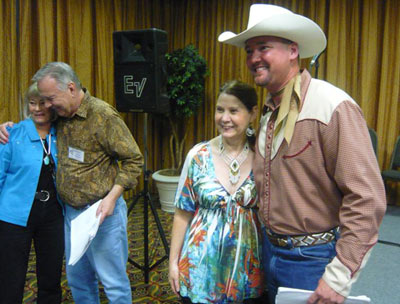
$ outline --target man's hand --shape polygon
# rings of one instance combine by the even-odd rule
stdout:
[[[9,121],[0,125],[0,142],[1,144],[5,144],[8,143],[9,134],[6,128],[7,126],[11,127],[13,126],[13,122]]]
[[[101,225],[106,217],[112,215],[116,204],[117,199],[122,195],[123,191],[123,187],[119,185],[114,185],[112,189],[110,191],[102,200],[96,212],[96,216],[99,216],[101,213],[100,221],[100,225]]]
[[[325,281],[321,278],[317,287],[313,294],[310,297],[307,302],[307,304],[340,304],[344,302],[346,298],[339,294],[331,288],[328,285]]]
[[[108,195],[104,197],[99,205],[98,210],[97,208],[96,216],[99,216],[100,214],[100,225],[102,224],[106,217],[112,215],[115,207],[116,202],[117,201]]]

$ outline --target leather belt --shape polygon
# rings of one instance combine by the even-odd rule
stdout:
[[[298,235],[294,236],[284,235],[277,234],[270,230],[271,229],[266,228],[267,236],[269,240],[273,245],[281,247],[295,247],[312,246],[316,245],[325,244],[335,240],[337,231],[338,233],[340,228],[336,227],[326,232],[303,235]]]
[[[50,195],[49,191],[43,190],[41,190],[37,192],[36,191],[34,199],[37,200],[44,202],[48,201],[50,197]]]
[[[97,199],[95,200],[89,202],[89,203],[82,205],[74,206],[70,204],[68,205],[71,207],[77,210],[82,210],[88,208],[95,203],[101,199]]]
[[[77,210],[82,210],[87,208],[91,206],[93,204],[83,204],[85,205],[76,206],[68,205],[71,207]]]

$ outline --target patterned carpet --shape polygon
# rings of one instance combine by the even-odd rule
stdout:
[[[172,304],[176,304],[181,303],[171,290],[168,281],[168,259],[149,272],[149,285],[144,283],[144,275],[142,271],[129,263],[127,269],[131,283],[133,303],[146,303],[157,304],[161,303]],[[128,232],[130,259],[143,266],[144,256],[143,229],[143,202],[137,202],[129,216],[128,227]],[[150,265],[157,261],[165,255],[165,253],[155,220],[149,208],[149,253]],[[36,294],[37,290],[35,268],[35,256],[31,251],[23,304],[31,304],[36,303]],[[165,212],[160,209],[157,200],[153,197],[154,202],[167,239],[169,242],[173,215]],[[67,282],[64,271],[63,274],[62,282],[63,292],[62,303],[74,303]],[[100,285],[101,297],[101,303],[108,303],[107,299]]]

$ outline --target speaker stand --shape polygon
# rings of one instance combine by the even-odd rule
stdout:
[[[129,258],[128,257],[128,262],[137,268],[144,272],[144,279],[146,284],[150,283],[149,282],[149,272],[165,260],[168,259],[169,253],[169,246],[156,209],[152,200],[151,196],[149,192],[149,178],[151,174],[151,170],[147,170],[147,121],[148,115],[149,114],[145,113],[144,122],[144,131],[143,135],[144,149],[144,163],[143,167],[144,177],[144,187],[142,191],[134,198],[128,210],[128,217],[129,215],[140,198],[143,198],[143,205],[144,227],[144,265],[141,265]],[[148,221],[149,223],[148,208],[150,206],[154,219],[157,225],[158,231],[160,235],[163,245],[165,251],[165,255],[162,258],[150,265],[149,256]]]

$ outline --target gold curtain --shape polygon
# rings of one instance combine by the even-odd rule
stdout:
[[[18,9],[14,1],[0,1],[0,26],[1,30],[0,39],[0,53],[1,51],[0,61],[0,121],[6,121],[10,119],[19,120],[19,106],[20,100],[19,91],[19,84],[18,55],[17,24],[17,15]]]
[[[356,100],[363,110],[368,126],[374,128],[378,135],[379,162],[382,170],[388,166],[396,137],[400,134],[400,109],[398,101],[400,96],[400,41],[398,34],[400,27],[400,5],[398,0],[353,0],[288,0],[262,1],[240,0],[25,0],[0,0],[0,25],[3,30],[0,39],[1,58],[0,91],[1,121],[11,120],[20,121],[20,103],[21,97],[35,71],[48,61],[66,61],[75,69],[83,84],[94,95],[115,105],[114,90],[112,32],[123,30],[134,30],[154,27],[167,31],[170,51],[193,43],[208,62],[210,74],[206,81],[206,91],[204,103],[198,114],[188,122],[187,127],[192,130],[186,143],[186,151],[196,142],[208,139],[216,135],[215,125],[213,119],[216,96],[221,83],[234,78],[253,83],[245,63],[245,52],[240,49],[218,43],[217,36],[226,29],[238,33],[247,28],[249,8],[252,3],[268,3],[281,5],[312,19],[321,26],[328,38],[327,48],[320,58],[319,78],[324,79],[345,90]],[[148,168],[154,171],[169,166],[168,145],[169,127],[163,116],[148,114]],[[124,118],[143,151],[143,132],[144,114],[124,113]],[[257,87],[261,107],[267,91]],[[302,66],[308,68],[310,59],[302,61]]]

